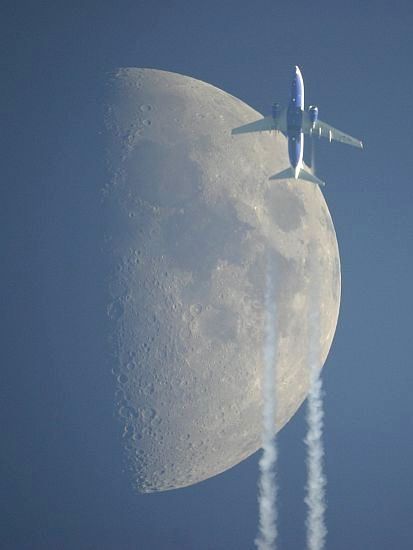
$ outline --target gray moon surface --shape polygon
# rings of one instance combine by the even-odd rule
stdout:
[[[161,70],[124,68],[109,78],[105,117],[109,174],[102,193],[108,216],[104,246],[111,259],[109,318],[111,324],[117,410],[122,423],[127,464],[137,489],[142,492],[162,491],[191,485],[227,470],[258,450],[261,440],[263,346],[264,338],[266,261],[269,254],[274,260],[278,335],[277,390],[277,417],[274,432],[282,428],[300,407],[308,391],[308,309],[312,285],[316,284],[319,311],[321,364],[325,361],[334,336],[340,304],[340,261],[335,231],[326,202],[318,186],[300,180],[270,181],[269,176],[288,167],[287,144],[283,135],[258,134],[231,136],[231,129],[261,117],[258,113],[240,100],[211,85],[189,77]]]

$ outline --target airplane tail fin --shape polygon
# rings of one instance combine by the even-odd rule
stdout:
[[[309,169],[305,168],[301,168],[299,173],[298,178],[299,179],[311,182],[316,184],[322,187],[325,186],[325,183],[315,176]],[[293,169],[294,168],[290,167],[276,174],[275,174],[268,179],[272,180],[295,179],[295,174]]]

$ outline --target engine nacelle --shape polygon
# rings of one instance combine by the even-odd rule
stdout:
[[[279,103],[274,103],[272,106],[272,117],[275,121],[278,118],[281,111],[281,107]]]
[[[309,106],[309,109],[308,109],[311,125],[312,129],[316,128],[315,127],[315,125],[318,119],[318,107],[316,106]]]

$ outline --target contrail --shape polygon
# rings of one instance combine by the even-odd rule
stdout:
[[[315,151],[315,139],[313,135],[310,136],[311,150],[311,170],[314,175],[316,170]]]
[[[308,508],[306,524],[307,530],[307,550],[323,550],[327,531],[325,523],[326,502],[325,497],[326,478],[323,469],[323,458],[324,454],[323,439],[323,420],[322,383],[320,376],[321,359],[320,338],[320,326],[319,303],[315,296],[310,296],[310,303],[308,319],[308,332],[309,342],[308,355],[310,388],[307,400],[307,410],[306,417],[308,429],[305,441],[307,448],[307,471],[308,477],[307,481],[305,502]]]
[[[260,475],[258,504],[259,502],[259,531],[255,543],[259,550],[275,550],[277,535],[277,510],[276,506],[277,494],[277,487],[275,469],[277,458],[277,449],[274,435],[275,427],[276,399],[276,375],[277,325],[275,296],[273,278],[274,273],[269,260],[267,269],[266,292],[266,310],[265,333],[264,358],[263,397],[262,455],[259,461]]]

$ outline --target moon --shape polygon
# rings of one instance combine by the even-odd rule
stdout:
[[[127,68],[114,73],[109,79],[105,115],[109,174],[102,191],[108,220],[104,245],[113,267],[109,285],[108,315],[111,327],[117,410],[122,423],[125,454],[134,485],[141,492],[165,491],[194,484],[229,469],[259,449],[261,441],[262,381],[266,259],[269,253],[274,258],[278,338],[276,431],[281,429],[299,408],[308,393],[307,337],[307,313],[312,285],[317,283],[320,320],[320,346],[323,365],[333,340],[339,311],[341,279],[337,239],[329,211],[319,187],[302,180],[270,181],[269,176],[288,167],[286,140],[282,135],[256,134],[231,137],[231,129],[261,117],[259,113],[237,98],[213,86],[190,77],[160,70]]]

